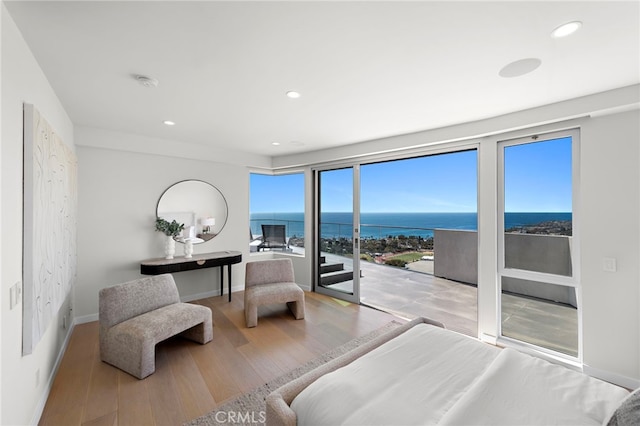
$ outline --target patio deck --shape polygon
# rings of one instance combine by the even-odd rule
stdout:
[[[410,264],[406,269],[361,261],[360,297],[361,303],[409,319],[421,316],[428,317],[441,322],[449,329],[472,336],[477,337],[477,287],[433,276],[433,261],[421,260]],[[502,299],[503,334],[512,337],[577,357],[578,339],[578,325],[576,308],[511,294],[503,294]],[[352,269],[351,259],[333,255],[326,255],[328,262],[335,261],[343,262],[348,269]],[[339,283],[329,287],[337,289],[350,289],[350,283]]]

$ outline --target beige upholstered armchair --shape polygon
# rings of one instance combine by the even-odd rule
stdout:
[[[257,308],[261,305],[280,303],[286,303],[296,319],[303,319],[305,314],[304,292],[295,282],[293,267],[291,259],[285,258],[261,261],[247,262],[246,267],[244,302],[246,325],[251,328],[257,326]]]
[[[101,289],[99,293],[99,336],[101,360],[114,366],[140,379],[147,377],[155,371],[155,344],[178,334],[188,339],[204,344],[212,340],[212,310],[205,306],[180,302],[179,294],[173,278],[169,273],[155,276],[142,278],[114,286]]]

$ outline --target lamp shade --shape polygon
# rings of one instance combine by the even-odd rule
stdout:
[[[210,227],[215,225],[215,218],[207,217],[209,218],[205,218],[201,219],[201,223],[203,226]]]

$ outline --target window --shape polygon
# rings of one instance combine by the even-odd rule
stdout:
[[[499,143],[499,154],[502,171],[500,178],[499,270],[501,292],[500,305],[501,336],[572,357],[579,357],[579,281],[576,275],[579,246],[575,234],[574,198],[577,193],[577,157],[578,135],[577,130],[503,142]]]
[[[250,252],[273,250],[283,250],[295,253],[304,253],[304,173],[299,173],[280,175],[269,175],[250,173]],[[271,247],[265,243],[263,235],[262,225],[284,225],[287,242],[285,248],[280,245]]]

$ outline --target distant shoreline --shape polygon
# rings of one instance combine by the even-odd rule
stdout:
[[[395,266],[417,260],[424,255],[433,255],[434,249],[434,236],[424,237],[414,235],[390,235],[377,238],[361,238],[360,245],[360,254],[369,260],[391,264],[392,258],[405,254],[415,257],[411,260],[403,259],[396,262]],[[535,224],[516,227],[508,229],[504,232],[513,233],[547,235],[572,236],[572,221],[547,221]],[[343,236],[341,237],[323,237],[320,242],[320,251],[344,255],[349,255],[353,253],[353,243],[350,237]],[[304,238],[292,237],[289,241],[291,246],[304,247]]]
[[[516,227],[505,229],[505,232],[514,233],[540,234],[549,235],[555,235],[572,236],[572,221],[547,221],[541,223]]]
[[[468,230],[477,231],[477,213],[362,213],[360,217],[361,228],[360,232],[361,238],[384,238],[389,236],[414,235],[426,238],[433,236],[433,230],[438,229]],[[260,223],[274,224],[285,224],[288,237],[304,236],[304,213],[251,213],[251,230],[254,235],[261,235]],[[505,229],[517,229],[530,228],[546,223],[571,223],[573,214],[565,212],[552,212],[516,213],[510,212],[505,214]],[[352,232],[352,214],[344,212],[323,213],[321,235],[326,238],[334,238],[343,237]]]

